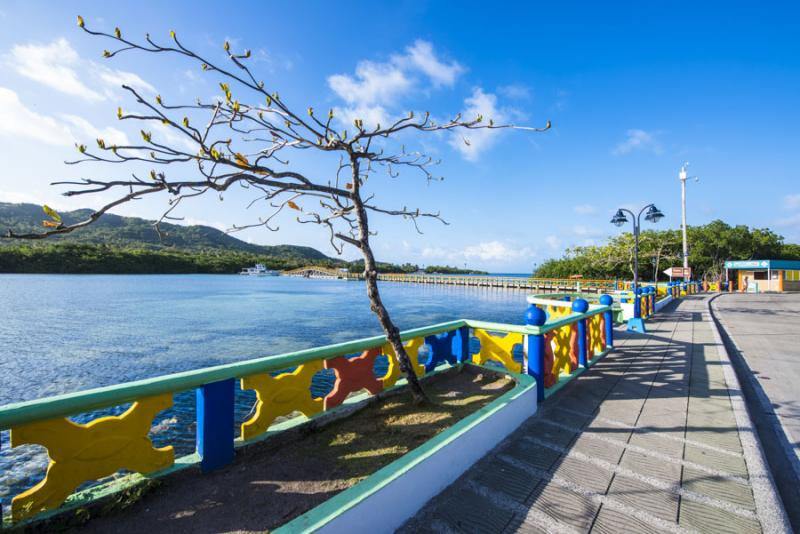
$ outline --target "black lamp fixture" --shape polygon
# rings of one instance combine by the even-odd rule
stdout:
[[[656,223],[665,216],[658,208],[653,205],[651,205],[648,210],[645,216],[646,220],[653,223]]]
[[[616,226],[620,227],[629,221],[623,211],[620,208],[613,217],[610,222]]]

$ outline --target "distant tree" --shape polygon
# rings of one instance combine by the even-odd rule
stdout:
[[[682,242],[678,230],[665,230],[661,231],[647,230],[640,235],[641,256],[645,258],[649,258],[653,267],[652,277],[655,284],[659,277],[662,261],[678,260],[682,258]]]
[[[731,226],[718,219],[705,225],[688,227],[689,263],[697,277],[709,280],[718,280],[722,275],[725,260],[767,258],[800,259],[800,245],[784,244],[783,237],[768,229],[750,228],[744,225]],[[572,248],[567,250],[562,258],[548,260],[542,263],[533,275],[542,277],[564,277],[575,274],[596,278],[623,277],[631,276],[634,268],[633,237],[629,232],[611,237],[605,245]],[[647,230],[640,235],[639,267],[642,278],[650,277],[657,280],[663,261],[682,259],[682,245],[679,230]]]
[[[380,297],[377,281],[377,265],[370,243],[371,231],[367,214],[383,214],[408,219],[416,229],[419,218],[441,219],[440,214],[407,207],[386,208],[364,192],[368,179],[380,172],[396,178],[402,168],[417,171],[429,181],[440,179],[431,170],[438,162],[420,151],[408,151],[397,139],[399,134],[416,132],[435,133],[484,129],[517,129],[542,132],[550,127],[536,128],[494,123],[488,116],[463,117],[459,114],[440,123],[427,112],[418,116],[412,112],[387,124],[367,125],[359,117],[343,129],[337,129],[333,110],[319,115],[311,106],[301,112],[258,79],[246,64],[251,51],[235,52],[229,42],[223,43],[228,62],[222,65],[188,48],[171,31],[171,44],[159,44],[148,34],[142,43],[126,38],[117,27],[112,33],[90,30],[78,16],[78,25],[88,34],[112,39],[115,49],[102,53],[107,59],[134,50],[158,55],[175,54],[196,63],[203,70],[220,78],[219,87],[225,97],[217,101],[166,102],[159,96],[150,102],[132,87],[123,85],[139,105],[139,113],[118,109],[119,120],[142,121],[141,142],[121,147],[97,138],[95,150],[81,144],[76,146],[83,157],[74,162],[140,163],[154,165],[148,176],[119,179],[86,179],[76,182],[55,182],[72,188],[63,194],[70,196],[94,193],[116,194],[115,198],[80,222],[63,225],[57,213],[51,212],[50,230],[37,234],[13,234],[9,237],[35,239],[66,233],[91,224],[112,208],[143,197],[163,193],[169,196],[169,206],[159,221],[167,220],[183,200],[207,194],[221,194],[236,186],[253,192],[252,204],[263,203],[270,213],[253,224],[233,227],[237,230],[260,226],[276,231],[275,216],[287,209],[296,211],[298,223],[320,225],[327,230],[331,244],[340,254],[344,244],[357,248],[363,257],[366,286],[372,309],[394,350],[416,401],[426,400],[401,340],[399,333]],[[299,151],[337,159],[330,173],[320,176],[309,175],[287,155]],[[172,130],[169,137],[146,127],[150,124]]]

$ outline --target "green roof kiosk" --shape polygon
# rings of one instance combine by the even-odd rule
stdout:
[[[736,278],[736,287],[739,291],[756,292],[771,292],[800,291],[800,261],[796,260],[730,260],[725,262],[726,280],[731,281],[733,271]]]

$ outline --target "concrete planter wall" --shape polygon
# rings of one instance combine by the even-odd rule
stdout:
[[[513,374],[518,384],[513,389],[433,438],[413,451],[378,471],[360,483],[339,494],[275,531],[281,533],[312,532],[326,533],[392,532],[410,518],[432,498],[444,489],[537,411],[536,383],[530,376]]]
[[[663,298],[655,303],[655,310],[656,312],[660,312],[663,308],[665,306],[673,300],[673,298],[671,295],[667,295],[667,296]]]

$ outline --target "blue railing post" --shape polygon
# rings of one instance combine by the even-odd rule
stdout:
[[[545,397],[544,374],[544,368],[545,344],[544,335],[536,334],[528,334],[526,337],[527,359],[527,373],[536,380],[537,396],[537,401],[543,401]],[[536,306],[531,304],[526,311],[524,319],[526,325],[537,326],[545,325],[546,315],[544,311]]]
[[[627,329],[629,331],[633,331],[641,333],[646,333],[646,329],[641,314],[641,303],[643,292],[643,288],[639,287],[634,291],[633,300],[633,309],[634,313],[632,318],[628,320]]]
[[[577,321],[578,339],[578,355],[579,365],[584,368],[588,367],[587,356],[587,345],[586,340],[587,326],[587,322],[586,318],[582,318]],[[588,310],[588,302],[584,299],[576,299],[572,305],[572,311],[583,314]]]
[[[649,288],[650,294],[650,307],[651,313],[655,313],[655,309],[656,297],[657,291],[655,287],[651,287]]]
[[[613,310],[610,309],[604,313],[605,328],[606,340],[606,348],[613,348]],[[609,295],[602,295],[599,300],[601,305],[612,307],[613,303],[613,298]]]
[[[206,472],[219,468],[233,461],[234,453],[234,407],[235,379],[229,379],[204,385],[196,389],[197,422],[196,427],[196,449],[201,458],[201,469]]]
[[[468,326],[463,326],[458,329],[458,338],[454,343],[454,352],[458,363],[470,362],[471,358],[469,350],[470,334],[470,330]]]

